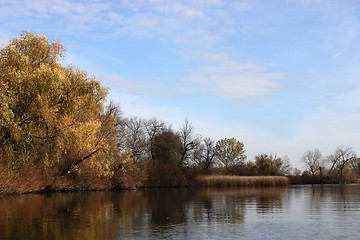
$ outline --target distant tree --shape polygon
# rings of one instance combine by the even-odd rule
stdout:
[[[215,151],[217,156],[220,162],[224,164],[226,168],[227,167],[236,165],[240,165],[244,164],[247,157],[246,157],[243,143],[239,141],[234,138],[230,138],[230,139],[225,138],[216,142]]]
[[[298,176],[302,175],[301,174],[301,170],[297,169],[299,168],[294,168],[293,173],[293,175]]]
[[[333,170],[337,170],[339,172],[340,176],[340,181],[344,183],[344,170],[347,165],[348,167],[350,163],[357,158],[356,154],[352,149],[352,147],[348,146],[340,146],[336,149],[335,153],[329,155],[327,158],[331,165],[327,175],[328,177]]]
[[[352,159],[350,162],[349,160],[349,165],[350,165],[353,171],[356,171],[354,172],[358,175],[356,176],[360,176],[360,158],[356,158]]]
[[[289,160],[287,156],[282,157],[278,157],[275,155],[261,154],[256,156],[255,157],[255,165],[257,169],[257,171],[259,175],[288,175],[290,174],[292,169],[290,166]]]
[[[283,155],[285,156],[279,158],[278,165],[281,173],[285,175],[290,175],[293,170],[293,168],[291,166],[289,158],[287,155]]]
[[[155,118],[151,118],[153,119],[146,120],[144,123],[145,129],[146,129],[147,139],[148,150],[149,158],[152,160],[154,160],[154,143],[155,137],[163,132],[167,129],[165,122],[159,121]]]
[[[310,150],[304,153],[302,160],[306,167],[307,168],[305,169],[309,171],[311,175],[315,175],[320,174],[322,173],[322,169],[324,168],[321,163],[322,155],[320,151],[321,150],[315,149],[314,150]]]
[[[155,136],[154,143],[154,147],[153,151],[155,160],[162,164],[167,164],[180,165],[181,163],[182,143],[180,137],[170,129],[168,129]]]
[[[191,154],[191,153],[196,147],[199,143],[199,140],[194,138],[194,130],[193,125],[186,118],[184,123],[181,127],[179,131],[179,136],[181,140],[182,144],[181,155],[181,157],[179,165],[181,165],[185,163],[189,158]]]
[[[196,147],[193,153],[193,159],[196,164],[200,166],[203,170],[207,171],[214,162],[216,158],[215,146],[215,142],[209,138],[204,138]]]
[[[121,137],[119,140],[120,148],[125,149],[130,149],[132,150],[133,158],[135,161],[139,161],[144,159],[146,155],[147,145],[146,135],[144,123],[146,121],[142,119],[137,117],[131,117],[129,118],[123,119],[122,124],[122,132]]]

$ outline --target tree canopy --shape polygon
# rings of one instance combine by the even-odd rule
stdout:
[[[113,143],[114,137],[112,133],[114,119],[112,115],[105,112],[104,107],[107,91],[94,77],[89,77],[86,72],[73,66],[63,67],[59,61],[64,56],[65,48],[58,40],[50,43],[46,37],[26,31],[20,37],[12,39],[9,44],[0,51],[0,145],[3,159],[9,167],[15,168],[30,160],[43,167],[51,167],[56,163],[65,171],[96,154],[108,151]]]
[[[239,141],[234,138],[226,138],[221,140],[217,141],[215,148],[216,153],[219,160],[227,167],[232,165],[243,164],[246,159],[246,157],[243,143]]]

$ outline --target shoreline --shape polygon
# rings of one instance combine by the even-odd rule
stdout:
[[[142,189],[156,189],[179,188],[213,188],[222,189],[220,188],[229,189],[236,189],[250,187],[281,187],[295,185],[330,185],[339,184],[343,185],[354,184],[359,184],[360,182],[343,183],[327,182],[310,182],[306,181],[300,182],[298,181],[294,182],[290,179],[294,176],[244,176],[222,175],[202,175],[197,177],[194,183],[185,185],[178,185],[148,186],[126,187],[123,188],[119,187],[112,188],[108,187],[87,187],[83,188],[79,187],[69,187],[59,188],[55,186],[46,186],[41,189],[20,191],[12,191],[0,190],[0,196],[11,196],[27,194],[46,194],[53,193],[70,192],[115,191],[141,190]]]

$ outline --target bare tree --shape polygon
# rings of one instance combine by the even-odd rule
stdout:
[[[285,175],[290,175],[293,169],[290,164],[289,156],[285,155],[281,158],[281,165],[279,167],[280,171]]]
[[[165,122],[159,121],[155,118],[153,118],[144,122],[145,129],[147,134],[148,146],[148,150],[149,158],[152,160],[154,160],[154,143],[155,137],[163,132],[167,129],[166,126]]]
[[[184,164],[185,161],[189,159],[191,153],[196,147],[199,141],[196,140],[193,135],[194,133],[194,129],[192,125],[188,120],[189,119],[185,119],[185,121],[181,128],[180,129],[179,134],[182,144],[182,148],[180,161],[178,165],[180,166],[180,165]]]
[[[360,158],[358,157],[356,158],[352,159],[354,160],[349,161],[349,164],[352,170],[355,171],[355,172],[359,178],[360,174]]]
[[[131,149],[135,161],[138,161],[142,159],[146,153],[146,138],[144,124],[144,120],[140,118],[135,117],[131,117],[124,120],[122,124],[123,129],[123,133],[124,133],[120,148],[124,148]]]
[[[209,138],[204,138],[201,142],[201,143],[197,145],[193,152],[193,159],[203,170],[208,171],[209,167],[213,164],[216,158],[215,146],[215,142]]]
[[[340,181],[344,183],[343,173],[344,167],[348,164],[353,160],[356,159],[356,154],[352,149],[352,147],[348,146],[344,146],[342,145],[337,148],[334,154],[330,154],[328,157],[328,161],[331,163],[331,167],[328,172],[327,177],[336,167],[340,174]]]
[[[322,168],[321,163],[322,155],[319,149],[313,149],[315,150],[310,150],[304,153],[302,160],[304,163],[307,169],[311,174],[312,175],[321,174],[323,169]]]

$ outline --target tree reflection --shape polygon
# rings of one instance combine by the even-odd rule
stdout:
[[[359,189],[360,189],[358,184],[340,184],[338,185],[315,185],[309,186],[311,189],[311,193],[309,197],[310,201],[308,206],[306,206],[308,214],[311,218],[315,217],[320,218],[328,214],[329,209],[337,210],[332,212],[340,216],[344,216],[348,214],[348,212],[360,209],[360,198]]]
[[[84,192],[41,194],[32,194],[16,196],[1,196],[0,201],[0,239],[101,239],[134,238],[165,237],[179,227],[185,232],[193,228],[195,224],[203,223],[208,226],[219,223],[234,224],[243,224],[246,220],[246,215],[249,207],[252,203],[260,213],[282,208],[281,197],[285,188],[244,188],[227,190],[211,189],[154,189],[131,191],[107,192]]]
[[[211,210],[215,210],[217,217],[220,221],[225,221],[242,223],[246,214],[246,209],[251,205],[255,205],[256,209],[259,214],[270,212],[281,211],[282,205],[282,195],[288,188],[270,187],[263,188],[259,187],[245,187],[247,188],[238,189],[218,190],[210,189],[204,190],[201,194],[206,197],[210,198],[212,201]]]

